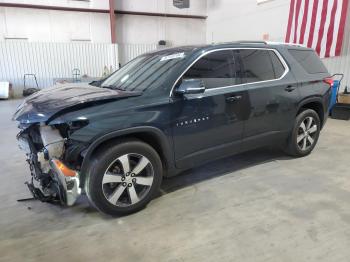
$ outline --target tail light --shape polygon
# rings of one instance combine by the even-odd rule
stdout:
[[[334,80],[330,77],[326,78],[325,79],[324,77],[323,82],[328,84],[330,88],[333,86]]]

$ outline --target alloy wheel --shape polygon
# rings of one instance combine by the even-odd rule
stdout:
[[[152,164],[145,156],[139,154],[131,153],[120,156],[112,162],[105,172],[102,181],[102,188],[105,198],[112,204],[121,207],[126,207],[140,202],[148,193],[153,183],[154,175],[154,170]]]
[[[306,151],[314,145],[317,134],[318,128],[318,127],[314,118],[310,116],[307,116],[301,123],[298,129],[297,142],[298,146],[302,151]]]

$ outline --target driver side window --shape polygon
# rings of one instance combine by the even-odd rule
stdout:
[[[183,79],[200,79],[204,82],[206,89],[222,87],[240,84],[240,79],[239,74],[237,70],[236,62],[234,58],[234,54],[232,50],[223,50],[219,51],[215,51],[206,55],[201,58],[184,74]]]

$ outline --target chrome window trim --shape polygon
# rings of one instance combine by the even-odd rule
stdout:
[[[232,50],[267,50],[272,51],[275,53],[285,69],[284,73],[279,78],[268,80],[259,81],[248,83],[239,84],[227,86],[211,88],[212,89],[206,89],[205,92],[209,92],[227,88],[231,88],[233,87],[249,85],[253,84],[270,82],[277,81],[282,79],[286,76],[289,71],[289,68],[287,64],[281,54],[277,50],[273,48],[269,48],[257,47],[258,48],[250,47],[245,48],[243,47],[236,47],[232,48],[223,48],[212,50],[207,51],[202,54],[188,66],[176,80],[171,88],[169,96],[172,97],[173,91],[176,85],[181,78],[189,69],[195,63],[204,56],[211,53],[219,51]]]

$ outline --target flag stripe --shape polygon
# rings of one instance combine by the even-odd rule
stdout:
[[[303,44],[307,44],[309,40],[310,31],[312,16],[313,8],[312,3],[313,5],[313,0],[309,5],[307,19],[306,27],[304,35],[304,42],[301,43]]]
[[[327,34],[329,29],[331,17],[331,12],[333,4],[336,0],[328,0],[327,8],[327,12],[325,21],[324,32],[321,37],[321,41],[320,54],[319,54],[321,58],[324,58],[325,56],[327,41]]]
[[[313,7],[312,15],[311,20],[310,31],[308,40],[307,45],[309,47],[311,47],[313,42],[313,37],[315,29],[316,19],[318,7],[318,4],[319,0],[314,0]]]
[[[315,29],[313,35],[313,41],[311,47],[315,49],[316,49],[318,40],[318,34],[320,29],[321,21],[322,12],[323,2],[325,0],[319,0],[317,10],[319,11],[316,14],[316,18]]]
[[[342,7],[340,23],[337,39],[335,54],[336,56],[340,55],[343,38],[345,25],[346,19],[346,14],[348,6],[348,0],[343,0]]]
[[[347,13],[350,0],[291,0],[290,5],[287,29],[285,38],[286,42],[306,45],[307,47],[314,48],[321,58],[340,55],[344,34]]]
[[[294,34],[293,43],[297,43],[296,40],[297,42],[297,38],[298,18],[299,14],[301,5],[301,0],[297,0],[296,7],[296,14],[294,18]]]
[[[304,43],[305,32],[307,23],[308,16],[309,4],[309,0],[305,0],[304,5],[304,12],[301,28],[299,40],[299,43],[302,44]]]
[[[317,42],[316,49],[315,49],[318,54],[320,54],[321,45],[322,37],[323,36],[326,19],[327,11],[328,0],[323,0],[323,4],[322,8],[321,17],[320,25],[318,33],[318,37]]]
[[[337,40],[338,33],[339,29],[341,15],[342,1],[344,0],[338,0],[338,4],[337,5],[338,7],[336,11],[335,20],[335,24],[334,28],[333,39],[330,52],[330,56],[335,56],[335,52]]]
[[[301,43],[299,42],[300,40],[300,34],[301,30],[302,22],[304,15],[304,4],[305,0],[301,0],[300,8],[299,8],[300,10],[298,16],[297,30],[296,44],[297,43]]]
[[[292,24],[294,13],[294,4],[295,0],[291,0],[289,12],[289,16],[287,29],[285,41],[288,42],[290,41],[290,37]]]
[[[295,1],[294,4],[294,12],[291,26],[290,41],[291,42],[293,42],[294,31],[296,30],[294,26],[294,18],[296,15],[296,2],[298,1]]]
[[[337,8],[338,1],[336,0],[335,0],[333,4],[333,5],[331,13],[331,19],[327,34],[327,39],[325,57],[330,57],[330,51],[333,40],[334,24],[335,16]]]

